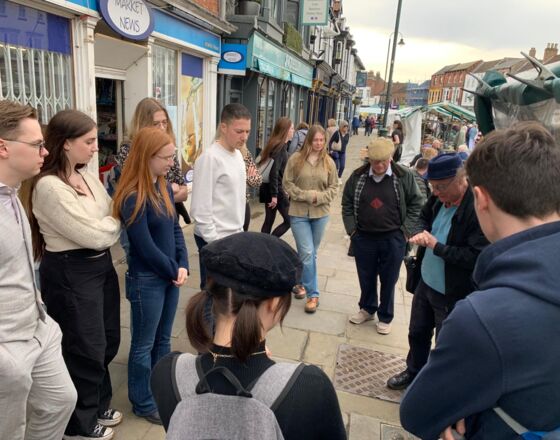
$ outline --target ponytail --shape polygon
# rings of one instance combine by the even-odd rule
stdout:
[[[257,305],[255,301],[251,299],[244,299],[240,306],[235,322],[232,335],[232,352],[234,356],[244,363],[251,354],[258,350],[262,337],[262,324],[257,312]],[[233,295],[240,296],[235,294]]]
[[[187,305],[186,312],[186,326],[188,338],[192,346],[199,352],[207,352],[212,340],[208,327],[209,323],[204,320],[204,314],[206,305],[210,298],[210,294],[207,290],[203,290],[191,298]]]

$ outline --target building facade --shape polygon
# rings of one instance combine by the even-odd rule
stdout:
[[[427,80],[419,84],[413,83],[408,83],[406,93],[406,106],[423,106],[427,105],[430,86],[431,81]]]
[[[137,103],[145,97],[155,97],[165,104],[175,131],[179,153],[186,168],[204,139],[210,138],[215,125],[217,82],[217,66],[221,51],[221,33],[232,29],[225,20],[195,4],[187,8],[164,3],[157,8],[143,0],[128,3],[117,0],[2,0],[0,4],[0,43],[4,68],[0,70],[2,86],[2,99],[12,99],[38,107],[41,123],[45,124],[58,111],[65,108],[78,108],[98,122],[99,150],[98,159],[91,162],[92,170],[108,165],[121,142],[126,138],[127,128]]]

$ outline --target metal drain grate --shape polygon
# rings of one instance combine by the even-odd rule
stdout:
[[[345,344],[339,346],[334,378],[334,385],[336,389],[368,397],[372,397],[396,403],[400,402],[403,392],[391,390],[385,386],[387,381],[392,375],[402,372],[406,365],[404,357],[400,356]]]

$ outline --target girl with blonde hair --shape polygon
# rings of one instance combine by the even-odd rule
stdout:
[[[121,220],[126,229],[130,242],[129,266],[126,276],[126,294],[131,306],[131,342],[128,365],[128,392],[134,413],[152,423],[161,424],[156,404],[151,393],[149,381],[152,367],[161,358],[170,352],[170,336],[179,298],[179,287],[186,282],[188,275],[187,252],[182,231],[174,211],[172,187],[165,178],[173,164],[175,156],[174,140],[169,134],[157,127],[141,128],[136,135],[114,196],[113,217]]]
[[[312,125],[301,150],[290,157],[284,173],[283,185],[291,200],[289,212],[292,231],[295,239],[299,255],[303,264],[302,283],[304,290],[296,293],[296,298],[302,298],[307,295],[307,301],[305,307],[306,313],[314,313],[319,303],[318,277],[316,264],[317,252],[329,218],[330,204],[336,196],[338,185],[338,177],[336,167],[326,148],[326,132],[320,125]]]

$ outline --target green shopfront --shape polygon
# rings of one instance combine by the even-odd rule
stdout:
[[[305,121],[308,92],[312,85],[313,73],[313,67],[289,50],[269,41],[259,33],[255,32],[251,35],[247,47],[246,70],[241,73],[245,76],[233,76],[228,79],[229,102],[241,102],[248,107],[253,116],[253,126],[248,145],[253,152],[264,147],[278,118],[285,116],[290,118],[296,127],[300,121]]]

